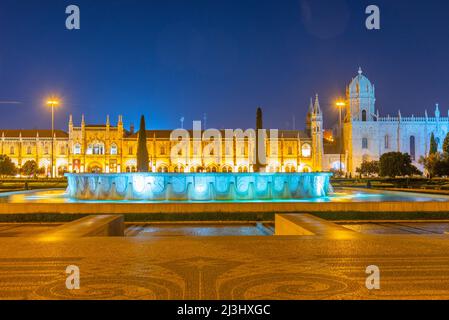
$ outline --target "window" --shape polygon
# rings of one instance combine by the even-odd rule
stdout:
[[[80,155],[81,153],[81,145],[77,143],[77,145],[76,143],[73,149],[73,153],[76,155]]]
[[[162,155],[166,155],[166,150],[165,146],[161,146],[160,149],[160,154]]]
[[[368,140],[367,138],[363,138],[362,141],[362,149],[368,149]]]
[[[97,143],[93,145],[92,153],[95,155],[100,155],[104,154],[104,146],[101,144],[99,144]]]
[[[86,154],[92,155],[103,155],[104,153],[104,144],[102,143],[95,143],[93,144],[89,144],[87,149]]]
[[[114,143],[113,143],[110,148],[110,154],[113,155],[117,155],[118,151],[117,149],[117,145]]]
[[[47,155],[49,154],[49,148],[50,147],[46,146],[44,148],[44,154]]]
[[[389,149],[390,147],[389,141],[389,137],[387,134],[384,139],[384,147],[385,149]]]
[[[410,156],[413,161],[415,160],[416,156],[415,139],[415,137],[414,136],[410,136]]]
[[[225,166],[222,168],[222,172],[226,173],[230,173],[232,172],[232,168],[229,166]]]
[[[65,146],[61,146],[60,149],[60,153],[61,155],[65,155],[66,151]]]
[[[31,155],[32,153],[32,149],[29,145],[27,148],[27,152],[26,150],[27,154],[27,155]]]
[[[288,155],[292,155],[293,153],[293,149],[290,145],[288,148]]]
[[[367,121],[367,114],[366,110],[363,110],[362,113],[362,121],[365,122]]]
[[[302,157],[309,158],[311,155],[311,148],[310,144],[303,144],[302,147],[301,152],[302,150]]]
[[[15,152],[14,146],[11,146],[10,149],[10,153],[12,156]]]
[[[133,154],[133,148],[131,145],[128,150],[128,154],[131,155]]]

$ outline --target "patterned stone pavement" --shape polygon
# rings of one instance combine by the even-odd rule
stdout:
[[[449,298],[449,238],[445,236],[402,236],[371,236],[340,240],[314,237],[195,237],[139,238],[84,238],[68,241],[53,239],[38,240],[34,238],[0,238],[0,299],[391,299],[428,299]],[[379,266],[381,273],[381,290],[367,290],[365,286],[365,268],[373,264]],[[81,273],[81,289],[68,291],[65,286],[66,275],[65,270],[68,265],[78,265]]]

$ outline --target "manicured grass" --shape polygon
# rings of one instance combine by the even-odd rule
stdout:
[[[159,222],[182,221],[190,222],[197,221],[274,221],[274,217],[275,213],[195,213],[191,214],[124,214],[125,222]],[[358,212],[324,212],[320,213],[312,213],[316,216],[328,220],[336,221],[343,220],[358,220],[362,221],[367,220],[449,220],[449,212],[432,212],[428,213],[418,212],[403,213],[391,212],[378,212],[374,213]],[[0,222],[69,222],[87,216],[83,214],[4,214],[0,216]]]
[[[311,213],[314,215],[323,219],[328,220],[336,221],[341,220],[385,220],[445,220],[449,219],[449,212],[323,212],[321,213]]]

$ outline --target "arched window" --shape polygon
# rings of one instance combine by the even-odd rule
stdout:
[[[60,155],[65,155],[66,151],[65,146],[61,146],[60,149]]]
[[[93,146],[92,153],[95,155],[100,155],[104,154],[104,145],[100,143],[95,143]]]
[[[128,150],[128,154],[131,155],[133,154],[133,148],[131,145]]]
[[[44,148],[44,154],[47,155],[49,154],[49,148],[50,147],[46,146]]]
[[[363,110],[362,113],[362,121],[365,122],[367,121],[367,114],[366,110]]]
[[[362,149],[368,149],[368,139],[366,138],[362,138]]]
[[[302,150],[302,157],[309,158],[311,155],[311,148],[310,144],[303,144],[302,147],[301,152]]]
[[[222,172],[226,173],[230,173],[232,172],[232,168],[229,166],[225,166],[222,168]]]
[[[111,144],[110,150],[110,154],[113,155],[117,155],[118,151],[117,146],[114,142],[113,144]]]
[[[416,151],[415,140],[415,136],[410,136],[410,156],[412,160],[415,160],[416,156]]]
[[[27,155],[31,155],[32,154],[32,150],[31,146],[28,146],[27,149]]]
[[[293,153],[293,149],[290,145],[288,148],[288,155],[292,155]]]
[[[165,146],[161,146],[160,149],[160,155],[166,155],[166,151]]]
[[[10,153],[12,156],[15,152],[14,146],[11,146],[10,149]]]
[[[175,168],[174,166],[174,172],[177,173],[183,173],[184,171],[184,166],[182,164],[178,164]]]
[[[76,155],[80,155],[81,153],[81,145],[77,143],[77,144],[74,145],[73,152]]]

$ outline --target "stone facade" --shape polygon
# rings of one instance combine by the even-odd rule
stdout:
[[[449,117],[442,117],[437,103],[433,116],[431,118],[426,111],[424,116],[417,117],[413,116],[403,117],[399,110],[397,116],[380,116],[375,104],[375,87],[363,74],[360,68],[359,73],[351,82],[347,89],[346,112],[344,126],[344,147],[345,153],[344,157],[347,171],[354,175],[357,167],[365,160],[378,160],[382,154],[389,152],[397,152],[408,153],[417,167],[422,170],[422,166],[418,162],[419,158],[428,154],[431,134],[433,133],[438,143],[438,148],[441,152],[444,139],[449,129]]]
[[[108,116],[104,125],[87,125],[83,115],[80,126],[76,126],[70,115],[67,132],[56,130],[54,139],[55,147],[54,155],[56,176],[61,176],[65,172],[102,172],[106,173],[125,172],[136,171],[137,135],[133,130],[126,130],[123,125],[123,119],[120,115],[116,125],[112,125]],[[171,156],[172,149],[179,141],[171,138],[172,130],[147,130],[147,146],[149,154],[149,167],[152,172],[252,172],[254,167],[249,160],[250,144],[247,138],[232,137],[230,143],[226,145],[226,139],[222,139],[219,152],[221,156],[217,157],[217,151],[203,151],[211,143],[203,137],[203,141],[196,142],[191,131],[186,131],[189,135],[189,155],[182,151]],[[304,172],[321,171],[323,155],[316,152],[323,153],[322,115],[317,97],[310,119],[308,130],[279,130],[276,141],[267,138],[266,145],[267,172]],[[19,168],[28,160],[34,160],[45,169],[46,174],[50,175],[51,151],[51,130],[0,130],[0,154],[8,155]],[[225,137],[225,132],[221,129],[220,133]]]
[[[266,171],[275,172],[329,171],[342,169],[353,175],[364,160],[378,160],[383,153],[395,151],[409,153],[416,166],[422,170],[418,162],[419,158],[428,154],[431,134],[435,135],[440,151],[449,127],[449,117],[442,117],[437,104],[433,116],[429,116],[426,111],[424,116],[402,117],[400,110],[397,116],[381,116],[376,108],[375,87],[360,69],[357,76],[353,78],[346,91],[346,108],[344,114],[342,148],[340,148],[340,137],[334,138],[323,126],[323,115],[317,94],[315,101],[311,100],[308,110],[305,130],[279,130],[276,141],[270,140],[269,130],[265,149],[267,162]],[[122,115],[116,125],[112,125],[108,116],[104,125],[87,125],[83,115],[80,126],[75,126],[70,115],[68,132],[57,130],[54,137],[54,150],[55,170],[59,176],[64,172],[131,172],[136,170],[137,134],[124,128]],[[191,131],[185,131],[189,138],[188,148],[172,156],[173,147],[178,143],[178,139],[171,139],[172,130],[147,130],[147,143],[150,171],[159,172],[252,172],[253,166],[248,159],[251,148],[247,138],[241,139],[236,136],[225,138],[225,130],[217,131],[222,137],[219,150],[205,150],[210,143],[207,139],[195,139]],[[50,130],[0,130],[0,154],[7,154],[19,167],[29,160],[34,160],[49,173],[52,139]]]

